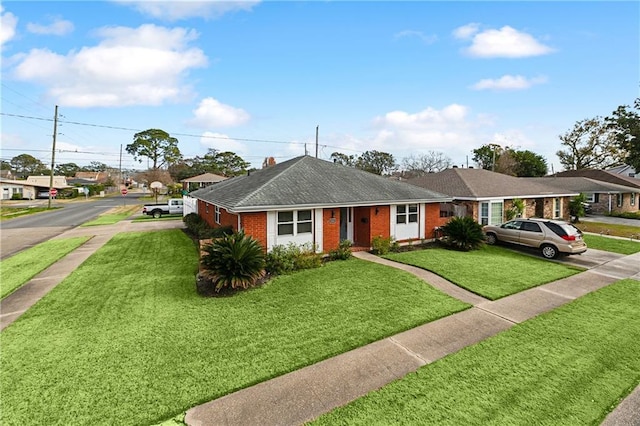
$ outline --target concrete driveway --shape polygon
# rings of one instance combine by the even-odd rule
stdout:
[[[640,220],[634,219],[629,219],[617,217],[608,216],[604,215],[590,215],[585,217],[581,217],[580,220],[582,222],[598,222],[612,224],[616,224],[640,227]]]

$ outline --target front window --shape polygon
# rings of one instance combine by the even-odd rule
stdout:
[[[621,193],[617,193],[619,194],[616,194],[617,207],[622,207],[623,203],[623,194]]]
[[[597,202],[596,198],[594,193],[587,193],[589,194],[585,194],[585,201],[589,203],[593,203]]]
[[[216,206],[214,212],[214,217],[215,223],[220,224],[220,218],[221,214],[220,211],[220,207]]]
[[[406,205],[397,205],[396,210],[396,224],[418,223],[418,204],[410,204]]]
[[[636,193],[631,193],[630,196],[630,205],[633,206],[635,205],[636,197]]]
[[[503,201],[502,200],[498,201],[489,201],[480,203],[480,215],[479,219],[480,224],[485,225],[497,225],[503,223]]]
[[[312,210],[301,210],[299,211],[290,211],[278,212],[277,217],[277,228],[279,237],[288,235],[292,236],[302,234],[310,234],[312,231]]]
[[[555,198],[554,201],[554,217],[558,218],[562,216],[561,213],[561,202],[560,198]]]

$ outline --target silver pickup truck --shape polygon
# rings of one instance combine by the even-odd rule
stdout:
[[[142,212],[144,214],[152,216],[155,218],[159,218],[163,215],[183,214],[183,199],[169,199],[166,203],[162,204],[152,204],[144,205]]]

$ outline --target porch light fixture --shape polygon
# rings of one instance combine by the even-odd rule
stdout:
[[[331,210],[331,218],[335,218],[335,210]]]
[[[378,215],[379,211],[379,209],[377,206],[375,209],[375,215]]]

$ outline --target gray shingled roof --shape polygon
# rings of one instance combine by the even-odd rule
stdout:
[[[532,181],[482,169],[452,168],[443,171],[408,180],[408,183],[448,195],[456,199],[460,199],[515,198],[524,198],[577,195],[577,192],[550,185],[545,182]]]
[[[335,206],[378,205],[407,202],[451,202],[451,198],[440,193],[386,178],[360,170],[307,156],[301,156],[243,176],[231,178],[211,186],[189,193],[194,197],[220,206],[231,211],[254,211],[303,206],[308,207]]]
[[[227,179],[227,177],[226,177],[211,173],[205,173],[203,174],[184,179],[183,180],[182,182],[212,182],[214,183],[222,181]]]
[[[621,193],[640,192],[640,188],[615,184],[584,177],[561,177],[551,176],[553,177],[531,178],[521,178],[537,182],[547,183],[579,193],[604,193],[608,192],[617,193]]]
[[[640,181],[636,178],[632,178],[628,176],[617,174],[606,170],[588,169],[582,169],[580,170],[571,170],[557,173],[556,177],[584,177],[592,179],[630,187],[640,188]]]

